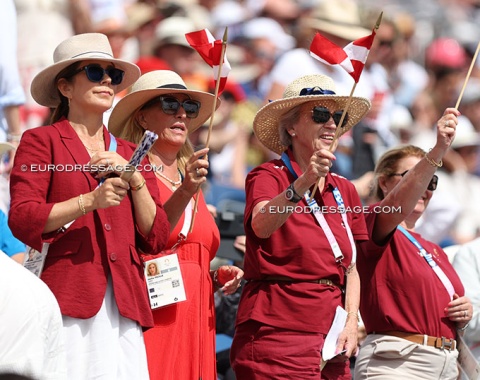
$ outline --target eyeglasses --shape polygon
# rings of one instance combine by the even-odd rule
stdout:
[[[187,118],[195,118],[198,116],[201,106],[201,102],[191,99],[187,99],[181,102],[174,97],[165,97],[161,96],[157,98],[156,97],[155,101],[160,101],[162,109],[165,114],[172,115],[176,115],[181,105],[185,111]]]
[[[120,85],[123,79],[125,72],[122,70],[117,68],[111,67],[104,68],[97,64],[90,64],[76,70],[73,75],[75,75],[85,70],[88,80],[95,83],[100,83],[106,74],[111,78],[112,85]]]
[[[438,176],[434,174],[428,185],[427,190],[432,191],[436,190],[438,183]],[[402,173],[394,173],[389,176],[400,176],[402,177],[409,171],[407,170]]]
[[[317,106],[312,109],[312,120],[317,123],[322,124],[326,123],[331,117],[334,121],[337,127],[339,124],[344,110],[339,110],[332,113],[330,111],[327,107]],[[348,111],[343,119],[342,128],[346,125],[348,121]]]

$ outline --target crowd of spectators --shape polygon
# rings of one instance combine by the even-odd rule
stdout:
[[[369,98],[373,104],[369,114],[354,128],[341,138],[332,170],[354,182],[363,203],[369,205],[372,173],[378,159],[387,149],[403,144],[412,144],[427,150],[433,146],[436,121],[447,107],[454,107],[462,95],[458,108],[461,113],[455,141],[444,158],[444,165],[437,173],[439,180],[438,187],[427,209],[418,222],[417,230],[428,240],[451,249],[453,261],[457,246],[474,241],[480,233],[480,61],[475,62],[467,86],[462,88],[480,39],[480,5],[479,1],[431,0],[421,2],[405,0],[110,0],[8,0],[0,3],[0,16],[12,12],[11,3],[15,5],[14,18],[0,24],[1,35],[11,42],[0,47],[0,140],[17,146],[23,131],[48,123],[51,110],[36,103],[30,96],[30,84],[35,75],[50,64],[55,46],[72,35],[87,32],[102,32],[109,38],[115,57],[137,63],[143,74],[155,70],[169,69],[179,73],[189,89],[213,92],[211,70],[185,39],[185,33],[206,28],[219,40],[228,26],[227,56],[232,67],[220,107],[215,114],[212,138],[210,142],[210,172],[204,191],[207,202],[220,210],[230,201],[245,202],[244,179],[252,168],[276,157],[256,140],[251,124],[256,112],[269,101],[281,98],[285,85],[301,75],[324,73],[334,77],[340,92],[348,94],[354,85],[353,79],[344,72],[335,71],[310,57],[307,50],[315,32],[319,32],[341,46],[370,33],[380,13],[383,17],[355,94]],[[14,155],[12,151],[3,155],[0,164],[0,209],[7,213],[9,206],[9,173]],[[332,26],[351,17],[362,25],[356,34],[344,34]],[[190,136],[196,150],[204,146],[208,122]],[[18,64],[18,75],[10,75],[11,66]],[[107,111],[104,116],[105,126],[111,114]],[[117,95],[117,102],[126,94],[126,90]]]

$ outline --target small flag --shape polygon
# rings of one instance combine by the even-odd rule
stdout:
[[[356,83],[358,83],[374,39],[376,33],[374,29],[371,35],[358,39],[350,43],[346,46],[343,49],[326,38],[317,32],[310,46],[310,55],[316,59],[326,64],[333,65],[339,65],[347,71],[353,78]]]
[[[185,34],[187,41],[193,49],[195,49],[209,66],[213,68],[213,74],[215,81],[219,81],[219,68],[222,52],[222,40],[216,40],[208,29],[204,29],[202,30]],[[228,75],[231,69],[225,53],[220,75],[219,94],[221,94],[225,86]]]

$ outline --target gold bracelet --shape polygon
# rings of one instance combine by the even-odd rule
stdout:
[[[347,319],[349,315],[355,315],[355,316],[358,322],[359,320],[360,322],[360,318],[359,317],[358,312],[348,312],[347,315]]]
[[[84,205],[83,194],[80,194],[78,201],[79,207],[83,215],[86,215],[86,210]]]
[[[429,157],[428,158],[428,153],[424,153],[426,154],[424,156],[428,163],[434,167],[439,168],[443,166],[443,162],[441,158],[439,162],[437,162]],[[432,149],[429,150],[429,151],[430,152]]]
[[[133,191],[137,191],[144,187],[146,183],[145,177],[142,182],[139,185],[135,186],[130,186],[130,189]]]

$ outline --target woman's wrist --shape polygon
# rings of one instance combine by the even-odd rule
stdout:
[[[141,189],[141,188],[145,186],[146,182],[145,178],[139,173],[138,172],[130,179],[129,183],[130,189],[133,191],[137,191]]]

